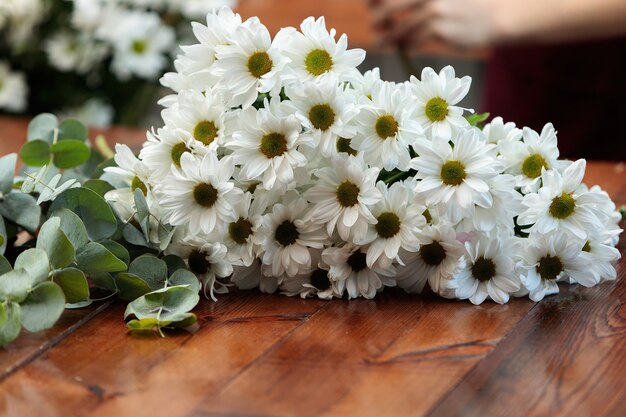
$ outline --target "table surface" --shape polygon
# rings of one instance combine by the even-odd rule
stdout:
[[[14,344],[0,351],[0,414],[4,416],[221,416],[326,416],[330,415],[525,416],[532,415],[587,416],[626,416],[626,261],[620,261],[617,280],[588,289],[580,286],[562,287],[560,294],[536,303],[520,298],[502,306],[489,302],[479,306],[422,295],[406,295],[397,291],[385,292],[374,300],[338,300],[327,302],[248,292],[220,296],[218,303],[203,300],[196,310],[200,329],[194,334],[179,332],[166,338],[130,335],[123,324],[124,304],[105,302],[85,309],[66,311],[55,328],[36,334],[24,332]],[[623,164],[591,162],[585,181],[602,185],[619,204],[626,203],[626,175]],[[24,135],[24,122],[0,118],[0,155],[17,148]],[[111,132],[109,139],[139,144],[144,133],[124,129]],[[626,245],[619,243],[623,254]]]

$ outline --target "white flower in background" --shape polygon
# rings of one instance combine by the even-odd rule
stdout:
[[[10,44],[14,49],[19,50],[25,47],[36,25],[40,23],[45,18],[49,5],[45,2],[41,0],[2,0],[2,4],[0,7],[0,13],[4,14],[10,29],[7,34]]]
[[[61,119],[70,118],[79,120],[87,126],[90,127],[104,129],[111,126],[115,112],[112,105],[99,98],[94,97],[87,100],[86,102],[79,106],[74,108],[65,109],[58,114]]]
[[[310,202],[315,203],[311,209],[310,221],[321,226],[326,226],[327,233],[332,236],[335,229],[341,238],[347,242],[364,240],[369,224],[377,221],[368,208],[381,200],[381,193],[375,186],[380,169],[373,167],[368,168],[360,157],[348,156],[346,157],[338,157],[331,166],[317,170],[315,174],[319,181],[304,194]]]
[[[598,204],[602,203],[603,199],[595,193],[591,193],[581,186],[586,164],[585,160],[580,159],[564,170],[562,175],[556,170],[547,171],[543,170],[541,178],[543,185],[537,193],[530,193],[525,195],[522,201],[524,207],[518,218],[518,225],[532,225],[528,231],[544,234],[557,230],[564,230],[580,239],[585,239],[595,230],[601,230],[602,224],[596,213]]]
[[[335,282],[330,280],[329,275],[329,267],[321,258],[321,250],[311,251],[312,261],[312,266],[311,271],[303,274],[299,274],[293,277],[285,277],[282,281],[280,288],[282,294],[290,296],[298,295],[302,298],[315,297],[326,300],[341,296],[335,287]]]
[[[449,224],[442,224],[437,226],[427,226],[417,233],[420,245],[419,251],[407,253],[401,250],[400,257],[404,261],[405,266],[398,266],[398,272],[396,278],[398,286],[411,293],[421,293],[427,281],[430,287],[435,293],[447,297],[453,297],[452,293],[446,284],[451,278],[458,266],[459,260],[465,251],[463,244],[457,238],[454,230]]]
[[[396,168],[404,171],[408,170],[411,157],[409,147],[413,145],[418,138],[424,138],[421,126],[416,120],[414,97],[410,96],[404,86],[386,82],[377,82],[372,89],[371,106],[364,106],[355,120],[359,127],[359,134],[353,138],[351,146],[363,154],[366,162],[371,165],[382,166],[385,170],[390,171]]]
[[[286,93],[295,108],[295,113],[304,128],[308,131],[307,135],[312,136],[312,142],[325,158],[338,154],[337,143],[338,138],[350,139],[355,135],[355,128],[349,124],[352,118],[359,113],[358,108],[351,102],[351,98],[345,91],[345,86],[339,85],[336,80],[331,77],[328,77],[303,85],[295,85],[286,89]]]
[[[74,35],[68,32],[58,32],[45,42],[44,47],[51,65],[58,70],[66,72],[74,71],[80,74],[84,74],[90,71],[99,63],[104,60],[109,51],[107,46],[102,43],[99,43],[90,38]]]
[[[28,88],[24,74],[20,72],[12,71],[8,64],[0,60],[0,109],[2,109],[13,112],[20,112],[24,110],[27,104]]]
[[[283,189],[294,180],[294,168],[306,166],[307,159],[298,150],[298,146],[303,144],[305,140],[300,134],[301,124],[293,114],[286,117],[280,117],[281,105],[277,100],[273,100],[273,104],[259,110],[249,107],[241,112],[238,121],[240,129],[233,133],[232,139],[225,144],[227,148],[233,151],[232,155],[236,164],[241,165],[240,177],[243,181],[260,180],[265,189],[270,190],[275,188]]]
[[[170,9],[178,10],[182,15],[189,19],[196,19],[204,17],[207,13],[224,7],[232,9],[236,6],[238,0],[170,0],[169,5]]]
[[[492,144],[487,144],[479,138],[475,130],[471,129],[461,134],[454,147],[450,144],[449,140],[437,136],[430,140],[422,139],[415,142],[414,149],[419,156],[411,160],[411,168],[418,170],[415,177],[422,180],[416,186],[416,193],[424,193],[427,206],[442,204],[447,207],[450,218],[453,223],[457,223],[465,216],[473,213],[474,205],[490,209],[493,203],[493,198],[490,192],[488,181],[499,173],[500,167],[496,157],[496,147]]]
[[[329,267],[328,277],[335,283],[338,293],[343,294],[344,290],[347,291],[349,299],[356,298],[360,296],[371,300],[383,286],[395,286],[395,270],[393,266],[384,267],[380,267],[376,265],[371,268],[367,266],[366,257],[366,253],[358,246],[347,244],[342,247],[330,247],[324,250],[322,254],[322,259]]]
[[[485,124],[482,130],[488,143],[490,143],[498,145],[504,142],[519,142],[522,138],[522,130],[516,127],[515,123],[511,122],[504,123],[502,117],[496,117],[489,123]]]
[[[519,246],[521,250],[519,266],[522,273],[521,280],[530,297],[534,301],[540,301],[546,295],[557,294],[559,290],[557,282],[568,278],[585,286],[591,286],[595,283],[594,276],[589,269],[589,259],[581,254],[582,243],[566,234],[561,232],[557,232],[549,234],[531,234],[525,244]]]
[[[616,248],[610,245],[611,232],[608,231],[586,241],[582,249],[581,255],[585,260],[586,265],[590,268],[590,271],[593,276],[593,286],[599,283],[603,280],[611,281],[617,279],[617,272],[614,266],[621,257],[620,251]],[[570,278],[570,283],[575,281]]]
[[[96,30],[103,20],[103,15],[109,12],[114,4],[113,2],[107,2],[99,0],[73,0],[73,6],[71,18],[71,22],[72,26],[82,31],[93,33]]]
[[[468,93],[471,83],[471,77],[456,78],[454,69],[450,66],[445,66],[438,75],[432,68],[424,68],[421,74],[421,81],[411,75],[409,86],[417,103],[417,120],[427,131],[432,137],[440,137],[451,140],[459,130],[468,127],[469,123],[463,116],[464,108],[456,106]]]
[[[357,81],[360,76],[357,66],[361,64],[365,57],[365,51],[361,49],[347,49],[347,37],[344,33],[339,39],[335,41],[336,29],[327,30],[324,17],[316,19],[309,17],[300,24],[301,32],[292,27],[281,29],[276,36],[275,42],[285,56],[291,60],[287,67],[291,72],[291,80],[296,83],[306,82],[316,78],[322,78],[328,76],[332,76],[340,81]]]
[[[402,182],[394,183],[389,188],[380,180],[376,185],[382,196],[379,202],[370,206],[371,211],[376,220],[375,224],[369,224],[368,232],[363,240],[356,243],[367,246],[367,266],[372,267],[376,262],[384,267],[390,266],[397,258],[400,249],[411,252],[417,251],[419,247],[419,242],[416,235],[417,231],[426,225],[426,221],[422,213],[426,210],[423,206],[412,203],[411,193]]]
[[[187,132],[181,129],[174,130],[165,128],[159,128],[156,133],[153,131],[147,131],[147,140],[144,144],[140,154],[140,158],[150,170],[151,179],[155,182],[162,179],[170,174],[172,167],[180,168],[181,158],[183,154],[188,153],[194,155],[198,158],[202,158],[206,152],[204,147],[195,146],[196,142]]]
[[[217,60],[212,67],[212,72],[218,79],[217,88],[221,90],[230,107],[236,107],[241,105],[244,109],[252,105],[256,100],[259,93],[270,93],[272,97],[277,97],[282,86],[281,81],[281,72],[286,60],[272,43],[270,35],[266,27],[256,18],[251,18],[236,28],[227,45],[216,45],[216,54]]]
[[[523,141],[504,141],[499,144],[499,148],[505,168],[505,172],[516,176],[516,185],[525,194],[531,192],[536,192],[540,185],[540,181],[543,169],[548,170],[563,170],[569,163],[566,161],[558,161],[559,151],[557,145],[557,140],[556,131],[551,123],[547,123],[543,128],[540,135],[536,132],[528,127],[524,127],[522,131]]]
[[[263,217],[266,207],[262,199],[253,199],[252,193],[246,192],[237,204],[233,206],[236,219],[226,225],[223,238],[223,242],[228,249],[228,257],[229,261],[236,265],[250,266],[259,254],[266,237],[262,229],[263,225]]]
[[[455,296],[460,299],[469,299],[473,304],[478,305],[488,298],[500,304],[507,303],[511,294],[520,290],[521,282],[512,256],[516,253],[514,246],[516,238],[482,234],[465,243],[466,252],[461,259],[459,266],[452,279],[446,283],[448,287],[454,289]]]
[[[328,237],[322,226],[307,221],[308,203],[296,194],[288,194],[283,204],[275,204],[271,212],[264,217],[264,228],[268,234],[267,238],[263,247],[263,254],[262,258],[263,268],[267,275],[278,276],[285,274],[290,277],[310,271],[312,267],[310,249],[322,249]]]
[[[184,153],[181,158],[181,170],[172,169],[172,174],[164,179],[158,186],[158,195],[159,203],[163,211],[163,219],[173,226],[187,225],[192,234],[202,233],[209,234],[216,228],[237,220],[234,206],[241,200],[243,192],[235,186],[230,180],[234,170],[234,164],[232,158],[225,158],[219,161],[214,153],[209,153],[200,161],[188,153]]]

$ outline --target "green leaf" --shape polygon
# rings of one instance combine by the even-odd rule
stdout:
[[[104,198],[104,195],[108,192],[115,189],[112,185],[105,181],[97,179],[91,179],[83,183],[83,187],[90,189],[95,192],[99,195]]]
[[[90,274],[90,278],[94,285],[100,288],[102,288],[107,290],[113,292],[117,291],[117,287],[113,278],[110,273],[100,273],[96,274]]]
[[[27,135],[28,141],[39,140],[43,140],[52,143],[54,138],[54,131],[58,126],[58,119],[52,114],[44,113],[37,116],[30,121]]]
[[[90,238],[95,241],[106,239],[113,235],[117,229],[117,220],[112,210],[106,201],[94,191],[81,187],[69,189],[62,193],[55,199],[50,208],[52,212],[62,208],[66,208],[77,214],[83,221],[87,229]]]
[[[50,162],[51,154],[51,146],[47,141],[41,140],[35,140],[25,143],[20,150],[20,157],[25,164],[29,166],[44,166]]]
[[[139,277],[133,274],[127,273],[120,273],[115,276],[114,280],[119,292],[119,297],[124,300],[132,301],[150,292],[150,288],[148,284]]]
[[[490,114],[489,112],[484,112],[486,113],[481,113],[479,114],[477,113],[466,116],[466,120],[470,123],[471,126],[476,126],[482,122],[483,122],[489,118]]]
[[[38,235],[36,247],[45,251],[48,255],[50,263],[55,269],[63,268],[70,265],[73,262],[76,255],[75,249],[71,242],[60,227],[60,217],[52,217],[43,224]]]
[[[60,218],[60,228],[75,248],[83,248],[89,241],[89,237],[85,226],[80,218],[73,212],[67,209],[63,208],[52,213],[51,217]]]
[[[181,286],[172,286],[151,292],[131,302],[127,307],[125,313],[125,318],[131,315],[135,315],[139,320],[147,318],[155,318],[162,321],[176,321],[180,319],[180,315],[188,312],[199,303],[199,295],[188,288]]]
[[[11,264],[9,262],[4,256],[0,255],[0,276],[12,270]]]
[[[8,241],[6,228],[4,223],[4,219],[0,216],[0,256],[4,254],[6,250],[7,241],[7,239]],[[0,270],[1,271],[1,267]]]
[[[35,198],[28,194],[24,194],[20,192],[14,191],[6,195],[0,206],[0,215],[24,228],[28,231],[34,234],[39,226],[41,214],[41,208],[37,204]]]
[[[152,290],[162,288],[165,284],[167,277],[167,266],[165,262],[151,255],[144,255],[135,259],[130,265],[128,271],[142,278],[149,285]]]
[[[21,309],[19,304],[13,302],[6,305],[6,312],[7,318],[3,326],[0,327],[0,345],[5,346],[9,344],[19,336],[21,329]]]
[[[7,310],[8,304],[9,303],[4,302],[0,302],[0,328],[2,328],[5,324],[7,320],[8,316]]]
[[[73,304],[90,299],[89,298],[89,286],[86,278],[83,272],[75,268],[66,268],[55,273],[54,280],[62,289],[67,303]]]
[[[168,327],[179,328],[186,328],[196,323],[197,321],[197,316],[193,313],[183,313],[178,316],[176,321],[172,322],[171,326]]]
[[[98,243],[100,243],[118,258],[124,262],[127,266],[130,262],[130,255],[127,249],[122,245],[112,240],[104,240]]]
[[[138,331],[150,331],[155,330],[162,326],[162,322],[156,319],[152,318],[149,318],[141,320],[135,320],[137,319],[132,320],[127,323],[127,327],[131,330]]]
[[[127,242],[137,246],[150,247],[150,245],[147,241],[143,233],[131,224],[129,223],[124,226],[123,231],[123,237]]]
[[[78,140],[85,142],[88,138],[88,132],[87,128],[84,124],[77,120],[73,119],[65,119],[59,126],[59,131],[58,140],[65,140],[69,139]]]
[[[48,279],[48,275],[50,271],[50,267],[48,257],[45,251],[41,249],[32,248],[23,252],[16,258],[14,267],[17,269],[24,269],[30,278],[29,286],[33,286]]]
[[[166,255],[161,259],[166,263],[168,270],[168,275],[173,275],[177,270],[182,269],[187,269],[187,266],[182,258],[176,255]]]
[[[22,322],[23,327],[29,331],[36,332],[52,327],[57,321],[63,312],[66,301],[62,290],[57,284],[47,281],[39,284],[32,290],[25,301],[21,304]]]
[[[200,291],[201,287],[200,283],[195,274],[185,269],[180,269],[175,271],[168,280],[169,285],[175,286],[186,285],[190,289],[196,293]]]
[[[20,303],[26,298],[31,287],[31,280],[27,272],[23,269],[15,269],[0,276],[0,298],[3,298]]]
[[[0,158],[0,194],[8,194],[11,190],[13,186],[17,158],[17,154],[13,153]]]
[[[56,143],[51,146],[50,149],[53,154],[54,165],[59,168],[66,169],[80,166],[88,161],[90,156],[90,149],[86,144],[79,140],[67,139]]]
[[[114,160],[114,158],[109,158],[98,164],[95,168],[91,175],[93,179],[94,178],[100,178],[104,173],[104,168],[117,166]]]
[[[79,268],[89,274],[94,273],[126,271],[127,266],[122,260],[118,258],[102,244],[94,242],[90,242],[78,252],[76,258]]]

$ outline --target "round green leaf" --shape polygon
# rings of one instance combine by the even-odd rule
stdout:
[[[88,137],[88,132],[87,128],[84,124],[77,120],[73,119],[65,119],[59,126],[59,134],[58,139],[61,140],[73,139],[74,140],[86,141]]]
[[[13,302],[6,305],[6,319],[3,326],[0,326],[0,345],[5,346],[9,344],[19,336],[21,329],[21,309],[18,303]]]
[[[8,316],[7,310],[8,306],[8,303],[4,302],[0,302],[0,328],[2,328],[5,324],[7,320]]]
[[[79,140],[68,139],[55,143],[49,148],[53,155],[54,165],[62,169],[66,169],[76,167],[81,165],[88,161],[90,156],[90,149],[86,144]]]
[[[4,256],[0,255],[0,276],[12,270],[11,264],[9,262]]]
[[[90,274],[89,276],[94,285],[100,288],[102,288],[112,292],[114,292],[118,289],[111,274],[107,273],[99,273],[97,274]]]
[[[25,164],[29,166],[44,166],[50,162],[51,154],[51,147],[48,141],[40,140],[34,140],[26,143],[20,148],[20,157]]]
[[[74,304],[89,299],[89,286],[86,278],[83,272],[75,268],[66,268],[55,273],[54,280],[62,289],[67,303]]]
[[[80,250],[76,256],[77,263],[80,269],[88,273],[115,272],[124,271],[128,268],[125,262],[118,258],[110,251],[100,243],[90,242],[85,247]]]
[[[41,209],[39,205],[37,205],[35,198],[30,195],[19,192],[12,192],[4,197],[4,199],[0,205],[0,215],[24,228],[28,231],[34,234],[39,226],[41,214]]]
[[[31,248],[23,252],[16,258],[14,267],[17,269],[24,269],[30,277],[30,285],[33,286],[40,282],[47,280],[50,269],[48,257],[44,250],[35,248]]]
[[[140,277],[147,282],[151,289],[154,290],[164,287],[167,276],[167,266],[165,262],[151,255],[144,255],[135,259],[130,265],[128,271]]]
[[[0,256],[4,254],[6,250],[7,240],[7,233],[6,228],[4,223],[4,219],[0,216]],[[0,267],[0,274],[2,273]]]
[[[33,118],[29,124],[27,136],[28,141],[41,140],[52,142],[54,138],[54,131],[58,126],[58,118],[52,114],[44,113]]]
[[[169,285],[175,286],[186,285],[188,286],[188,288],[195,292],[199,292],[201,288],[200,283],[195,274],[185,269],[179,269],[174,272],[168,280]]]
[[[13,187],[17,157],[17,154],[13,153],[0,158],[0,193],[5,194],[9,193]]]
[[[118,273],[114,279],[119,292],[119,297],[124,300],[131,301],[136,299],[151,291],[148,284],[139,277],[133,274],[127,273]]]
[[[15,269],[17,270],[10,271],[0,276],[0,298],[3,298],[20,303],[26,298],[31,287],[31,279],[27,272],[23,269]]]
[[[52,327],[56,322],[64,310],[65,302],[65,298],[62,290],[57,284],[47,281],[39,284],[31,291],[25,301],[21,304],[22,320],[23,327],[32,332],[37,332]]]
[[[64,208],[54,212],[50,217],[56,217],[60,219],[60,227],[74,247],[75,248],[81,248],[85,246],[89,243],[89,237],[85,226],[80,218],[73,212]]]
[[[71,264],[74,260],[76,255],[74,247],[68,238],[60,227],[60,217],[52,217],[43,224],[38,235],[36,247],[43,250],[47,253],[51,265],[56,269],[65,267]]]
[[[132,320],[127,323],[127,327],[131,330],[136,331],[151,331],[159,328],[162,323],[158,320],[153,318],[148,318],[141,320]]]
[[[182,269],[187,269],[187,266],[182,258],[176,255],[166,255],[161,259],[166,263],[168,270],[168,275],[173,275],[177,270]]]
[[[105,240],[100,242],[101,244],[118,258],[124,262],[127,266],[130,262],[130,255],[127,249],[122,245],[112,240]]]
[[[95,192],[102,197],[108,192],[115,189],[112,185],[105,181],[98,179],[90,179],[82,184],[83,187],[90,189]]]
[[[127,307],[125,314],[125,318],[132,314],[139,319],[150,318],[156,318],[162,321],[175,321],[180,314],[186,313],[196,306],[199,301],[199,295],[188,288],[180,286],[172,286],[151,292],[131,302]]]

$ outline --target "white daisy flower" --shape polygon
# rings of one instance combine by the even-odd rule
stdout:
[[[615,265],[621,257],[620,251],[609,244],[607,244],[610,240],[610,232],[598,235],[595,239],[587,240],[583,246],[581,255],[586,259],[586,264],[590,267],[590,271],[593,276],[594,285],[604,280],[614,281],[617,277]]]
[[[431,289],[437,294],[448,297],[454,296],[446,285],[458,267],[459,260],[465,251],[463,244],[457,240],[455,231],[449,224],[443,223],[436,226],[427,226],[417,233],[420,245],[419,251],[409,253],[401,251],[400,256],[406,265],[399,266],[396,278],[398,286],[411,293],[421,293],[427,281]]]
[[[93,69],[95,65],[101,62],[109,52],[108,47],[104,44],[95,42],[92,38],[73,34],[66,32],[60,32],[53,35],[45,42],[44,47],[48,60],[53,67],[64,72],[74,71],[80,74],[84,74]]]
[[[519,225],[532,225],[528,231],[546,234],[558,229],[566,231],[584,241],[592,231],[602,229],[602,224],[596,213],[598,204],[604,201],[595,193],[588,192],[581,184],[585,172],[586,160],[580,159],[564,170],[562,175],[556,170],[547,171],[543,169],[541,178],[543,185],[537,193],[530,193],[525,195],[522,200],[523,210],[519,215],[518,220]]]
[[[226,8],[234,8],[237,4],[237,0],[186,0],[173,2],[170,0],[170,7],[174,7],[188,19],[196,19],[205,16],[209,12],[213,10],[217,10],[223,7]]]
[[[290,277],[310,271],[311,267],[311,255],[309,249],[321,249],[327,241],[327,235],[322,227],[307,220],[308,212],[308,203],[299,196],[293,197],[290,193],[283,204],[274,204],[272,212],[264,217],[264,230],[269,234],[263,246],[263,253],[262,258],[263,270],[267,275],[278,276],[285,274]]]
[[[266,206],[262,199],[253,199],[252,193],[246,192],[238,203],[233,206],[237,220],[232,221],[226,226],[223,241],[228,249],[228,259],[235,265],[240,265],[247,266],[251,265],[259,253],[266,237],[261,229],[263,224],[263,217]]]
[[[465,243],[466,253],[462,256],[458,269],[451,280],[446,283],[448,287],[454,289],[455,296],[460,299],[469,299],[473,304],[478,305],[488,298],[500,304],[507,303],[511,294],[520,290],[520,280],[513,259],[515,238],[482,234]]]
[[[516,127],[515,123],[511,122],[504,123],[502,117],[496,117],[489,123],[485,124],[482,131],[488,143],[499,145],[500,143],[509,142],[519,142],[522,138],[522,130]]]
[[[278,276],[265,275],[262,267],[262,263],[260,259],[256,259],[250,266],[240,266],[234,265],[233,274],[230,281],[242,290],[248,290],[258,288],[261,293],[273,294],[278,288],[280,284],[285,277],[284,275]]]
[[[596,205],[596,213],[603,226],[601,233],[606,240],[603,242],[612,246],[616,246],[619,240],[619,236],[622,231],[618,224],[622,221],[622,216],[615,204],[611,199],[606,191],[602,190],[601,186],[595,185],[588,189],[585,184],[581,184],[582,189],[587,189],[596,196],[597,200]],[[596,232],[593,235],[593,239],[600,239]]]
[[[359,133],[352,141],[352,146],[363,154],[366,162],[371,165],[382,166],[385,170],[390,171],[396,168],[404,171],[408,170],[411,157],[409,147],[414,144],[417,138],[423,138],[422,129],[416,118],[414,99],[408,94],[404,86],[380,81],[373,86],[372,93],[371,105],[363,107],[359,115],[354,120],[359,126]]]
[[[473,214],[474,205],[490,209],[493,203],[493,198],[490,192],[488,181],[498,174],[500,167],[496,157],[496,145],[488,144],[479,139],[474,128],[462,133],[453,147],[448,140],[441,137],[435,137],[431,140],[422,139],[417,141],[414,146],[415,151],[419,156],[411,160],[410,167],[417,170],[415,177],[422,180],[416,186],[416,193],[424,193],[427,206],[442,204],[446,206],[452,223],[456,223],[469,214]]]
[[[382,196],[381,201],[369,207],[376,220],[375,224],[370,224],[367,234],[362,242],[357,242],[358,244],[367,245],[367,264],[369,268],[377,263],[384,267],[389,266],[397,257],[400,249],[410,252],[416,252],[420,246],[415,232],[426,225],[426,220],[423,214],[425,207],[411,202],[411,193],[403,183],[397,182],[388,187],[380,180],[376,185]]]
[[[581,255],[581,242],[562,232],[547,234],[531,234],[526,244],[519,246],[523,249],[520,255],[519,267],[522,273],[521,280],[530,297],[534,301],[539,301],[547,295],[559,293],[557,282],[569,278],[576,282],[589,286],[594,285],[593,275],[589,270],[588,258]]]
[[[372,299],[380,289],[381,291],[384,286],[395,286],[395,279],[394,281],[395,270],[393,266],[384,267],[380,267],[376,265],[372,268],[368,268],[366,260],[366,253],[358,246],[347,244],[342,247],[329,247],[322,252],[322,258],[329,267],[328,277],[335,282],[336,288],[340,295],[347,290],[349,300],[361,296],[368,299]]]
[[[25,110],[27,105],[28,87],[24,74],[20,72],[12,71],[8,64],[4,61],[0,61],[0,108],[12,112],[20,112]]]
[[[469,122],[463,117],[464,108],[456,106],[468,93],[471,83],[471,77],[456,78],[454,68],[450,66],[445,66],[438,75],[431,67],[424,68],[421,74],[421,80],[411,76],[409,85],[417,101],[417,120],[427,131],[432,137],[440,137],[451,140],[459,130],[469,126]]]
[[[252,105],[257,99],[259,93],[269,93],[273,97],[277,97],[282,86],[281,81],[281,71],[287,61],[273,44],[270,35],[266,27],[256,18],[251,18],[235,29],[228,45],[216,45],[216,52],[217,60],[211,69],[214,75],[218,77],[217,88],[223,92],[229,106],[236,107],[241,105],[244,109]]]
[[[327,30],[324,17],[320,17],[316,20],[310,16],[301,23],[301,33],[292,27],[281,29],[276,37],[276,42],[282,53],[292,61],[287,66],[293,73],[291,77],[293,82],[301,83],[317,78],[332,76],[340,81],[351,81],[358,80],[359,76],[357,66],[361,64],[365,57],[365,51],[361,49],[347,49],[347,36],[343,33],[337,42],[335,39],[336,29]]]
[[[115,153],[114,160],[117,166],[104,168],[104,171],[114,177],[112,183],[119,183],[121,187],[130,187],[132,192],[139,188],[146,197],[150,186],[149,179],[150,172],[147,166],[139,159],[135,155],[127,145],[120,144],[116,144],[115,149]]]
[[[352,92],[356,97],[362,101],[368,100],[372,100],[372,92],[375,85],[379,84],[382,80],[380,74],[380,69],[377,67],[360,74],[359,79],[350,83],[352,90],[347,90],[348,92]]]
[[[157,185],[157,196],[163,211],[163,219],[173,226],[186,225],[193,234],[202,233],[209,234],[219,225],[236,221],[237,217],[233,207],[242,199],[243,192],[235,186],[230,180],[234,170],[233,158],[227,157],[219,161],[214,153],[209,153],[200,161],[186,152],[181,158],[181,170],[172,169],[172,174],[164,179],[162,183]]]
[[[299,274],[293,277],[285,277],[280,285],[281,293],[290,296],[294,296],[298,295],[302,298],[315,297],[322,299],[329,300],[335,298],[341,297],[336,288],[335,282],[330,280],[328,273],[329,268],[321,258],[321,250],[311,251],[313,270],[304,274]]]
[[[348,156],[346,157],[338,157],[330,167],[321,168],[315,172],[318,182],[306,192],[306,198],[315,205],[311,208],[310,221],[315,224],[326,225],[327,234],[332,235],[335,229],[344,241],[360,241],[364,239],[369,225],[376,222],[376,218],[371,214],[370,207],[381,200],[381,194],[375,185],[380,170],[375,167],[368,168],[360,157]]]

